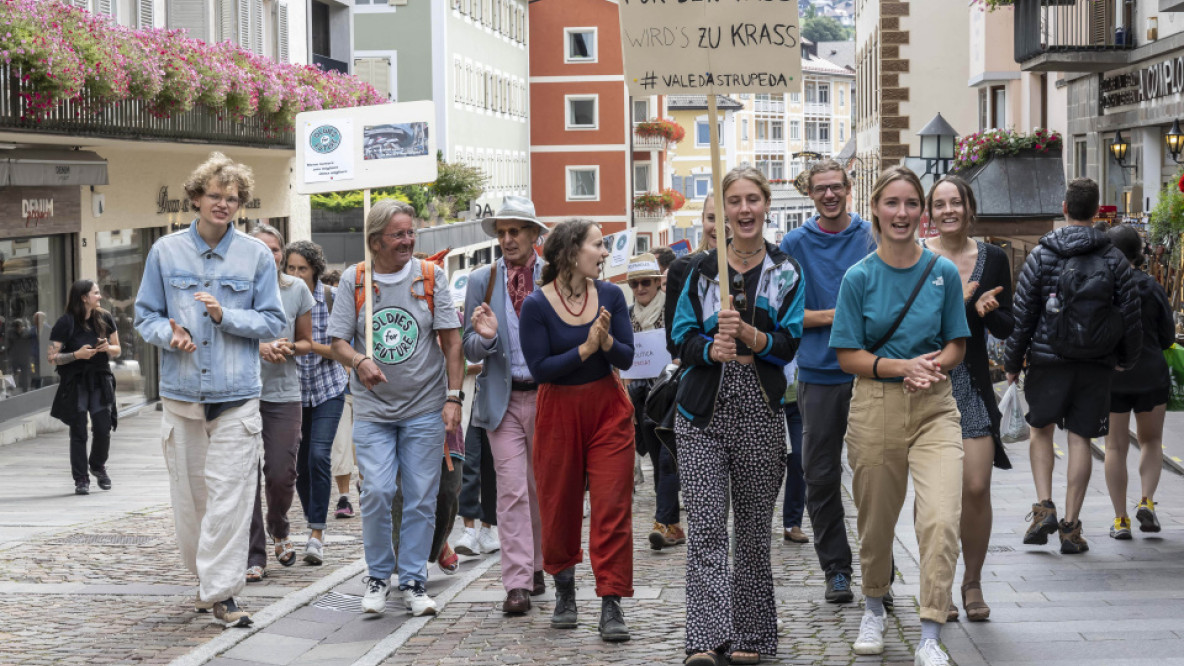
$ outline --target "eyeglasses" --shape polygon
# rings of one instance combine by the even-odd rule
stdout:
[[[236,207],[240,205],[241,199],[234,197],[224,197],[219,194],[213,194],[207,193],[204,195],[212,204],[216,205],[220,203],[224,203],[229,207]]]
[[[832,191],[837,195],[842,195],[847,187],[843,184],[839,183],[837,184],[819,185],[811,188],[811,193],[815,196],[824,196],[828,191]]]
[[[524,230],[524,227],[513,227],[509,228],[496,229],[496,237],[501,240],[508,236],[510,239],[517,239]]]
[[[413,230],[404,231],[393,233],[384,233],[382,237],[397,240],[413,240],[416,236],[416,232]]]
[[[642,278],[644,279],[629,280],[629,285],[632,289],[643,288],[649,288],[658,280],[650,278]]]
[[[731,285],[733,304],[737,312],[743,312],[747,310],[748,303],[745,288],[744,276],[740,273],[736,273],[731,276]]]

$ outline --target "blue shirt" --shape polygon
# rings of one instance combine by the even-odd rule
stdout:
[[[586,341],[593,321],[577,326],[562,321],[541,290],[536,289],[524,299],[520,318],[523,335],[520,341],[527,364],[536,382],[563,385],[582,385],[601,379],[609,374],[613,366],[623,369],[632,367],[634,353],[632,324],[622,291],[617,285],[597,280],[595,284],[600,305],[608,310],[611,316],[610,333],[615,341],[608,352],[598,350],[585,360],[580,359],[578,346]]]
[[[135,329],[145,341],[161,349],[160,395],[174,400],[203,403],[218,403],[259,397],[261,390],[259,340],[277,338],[283,330],[286,317],[281,305],[274,257],[262,242],[230,228],[213,250],[198,234],[196,221],[189,228],[158,239],[149,252],[135,306]],[[188,330],[197,349],[191,353],[169,348],[172,332],[169,319]],[[193,298],[199,291],[213,295],[222,308],[222,322],[215,324],[202,303]]]
[[[877,248],[870,223],[851,212],[851,220],[847,228],[838,233],[827,233],[818,226],[818,216],[811,217],[804,225],[789,232],[782,241],[781,250],[795,259],[800,266],[804,280],[805,308],[809,310],[822,311],[835,308],[844,274],[849,268],[862,260]],[[834,350],[830,346],[831,326],[804,328],[796,358],[799,368],[799,380],[808,384],[835,385],[851,381],[852,377],[840,369]]]
[[[866,349],[874,344],[885,334],[896,319],[933,255],[932,251],[924,249],[920,258],[912,267],[901,269],[888,266],[875,252],[848,270],[840,288],[834,321],[831,330],[830,347],[836,349]],[[896,359],[911,359],[923,354],[941,350],[949,341],[970,336],[964,306],[961,280],[956,266],[946,258],[939,258],[901,324],[887,343],[875,352],[878,356]],[[902,381],[896,378],[884,381]]]

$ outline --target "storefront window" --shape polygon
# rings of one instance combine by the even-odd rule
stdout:
[[[112,369],[116,379],[118,404],[121,410],[155,398],[157,389],[157,358],[155,349],[141,340],[133,327],[135,298],[139,289],[146,257],[152,243],[159,234],[155,229],[126,229],[114,231],[101,231],[96,234],[97,279],[103,298],[101,304],[114,318],[121,346],[121,356],[113,362]]]
[[[71,262],[67,261],[67,243],[70,237],[64,235],[24,238],[0,239],[0,400],[6,400],[57,384],[57,375],[46,359],[50,330],[64,311]]]

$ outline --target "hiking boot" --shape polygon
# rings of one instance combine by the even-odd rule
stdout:
[[[335,519],[346,519],[354,517],[354,510],[348,496],[346,495],[341,495],[337,504],[335,512]]]
[[[437,612],[437,606],[435,601],[427,594],[423,582],[416,581],[410,584],[400,584],[399,589],[403,596],[405,606],[412,615],[417,617],[430,614],[434,616]]]
[[[652,550],[662,550],[667,544],[666,529],[666,525],[655,522],[648,536],[648,540]]]
[[[865,611],[862,617],[858,636],[853,645],[853,650],[856,655],[878,655],[884,653],[884,642],[883,638],[884,628],[884,617],[876,615],[869,611]]]
[[[1050,500],[1045,500],[1032,505],[1032,510],[1027,517],[1032,522],[1024,536],[1023,543],[1030,545],[1042,545],[1047,544],[1049,535],[1057,531],[1058,523],[1055,504]]]
[[[1129,517],[1116,517],[1110,529],[1110,537],[1117,540],[1128,540],[1132,539],[1131,526]]]
[[[363,578],[363,582],[366,586],[367,590],[362,599],[361,604],[364,613],[384,613],[386,605],[386,600],[390,592],[389,581],[368,576]]]
[[[1161,531],[1161,527],[1156,515],[1155,508],[1156,504],[1148,498],[1143,498],[1137,507],[1136,518],[1140,524],[1140,531],[1152,533],[1156,533]]]
[[[671,546],[682,545],[686,543],[686,535],[683,529],[679,523],[675,523],[666,525],[666,545]]]
[[[98,486],[103,490],[110,490],[112,487],[112,483],[110,478],[106,471],[105,467],[90,467],[90,473],[96,478]]]
[[[837,573],[827,579],[826,584],[825,598],[827,602],[834,603],[850,603],[853,599],[853,593],[850,586],[850,579],[848,575],[843,573]]]
[[[552,628],[569,629],[577,627],[577,612],[574,580],[565,582],[556,579],[554,583],[555,587],[555,607],[550,624]]]
[[[203,614],[211,612],[215,602],[202,601],[199,594],[195,596],[194,603],[194,608],[195,612]]]
[[[1061,554],[1076,554],[1083,553],[1089,550],[1088,544],[1082,535],[1082,522],[1079,520],[1072,524],[1062,521],[1059,524],[1059,535],[1061,543]]]
[[[82,481],[76,481],[75,486],[75,495],[89,495],[89,480],[84,480]]]
[[[530,594],[532,596],[538,596],[544,594],[546,590],[546,587],[544,577],[544,571],[534,571],[533,584]]]
[[[602,600],[602,606],[598,629],[601,639],[608,642],[620,642],[630,640],[631,636],[624,619],[620,604],[620,598],[615,596],[604,596]]]
[[[240,627],[247,627],[253,624],[249,614],[238,606],[233,598],[228,599],[214,603],[212,609],[214,617],[224,624],[225,628]]]

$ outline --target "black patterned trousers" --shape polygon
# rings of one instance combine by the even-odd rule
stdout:
[[[770,657],[777,653],[777,618],[770,558],[773,513],[785,469],[787,455],[785,421],[780,410],[770,410],[764,400],[754,366],[730,363],[724,366],[723,377],[712,420],[706,429],[698,429],[680,415],[676,420],[675,431],[688,527],[686,647],[688,654],[722,648],[754,652]],[[729,488],[736,541],[734,562],[729,563],[728,506]]]

